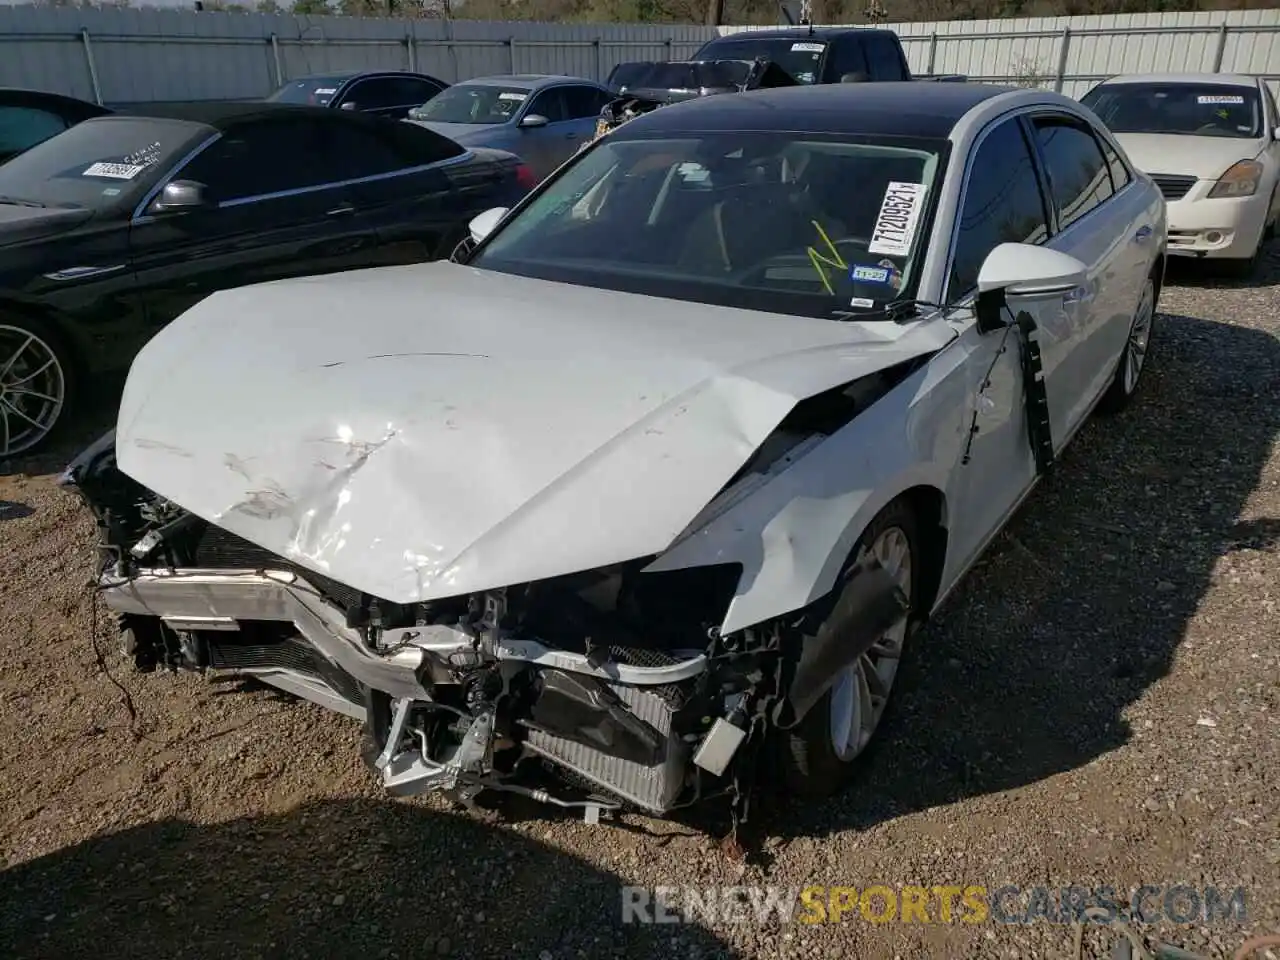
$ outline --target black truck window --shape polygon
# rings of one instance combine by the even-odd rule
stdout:
[[[874,81],[901,81],[909,79],[899,46],[890,35],[869,32],[863,37],[870,68],[870,79]]]
[[[848,75],[861,75],[861,79],[865,80],[870,78],[869,68],[860,37],[855,34],[847,34],[832,41],[828,54],[828,61],[824,71],[824,81],[829,82],[839,82]]]

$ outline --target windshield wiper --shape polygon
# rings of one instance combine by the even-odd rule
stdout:
[[[48,205],[41,202],[19,198],[4,196],[0,196],[0,204],[4,204],[38,208],[44,208]]]
[[[859,320],[889,321],[899,323],[904,323],[915,318],[920,309],[944,309],[946,305],[912,298],[906,298],[889,302],[879,307],[867,308],[863,311],[847,310],[834,310],[829,315],[832,319],[845,322]]]

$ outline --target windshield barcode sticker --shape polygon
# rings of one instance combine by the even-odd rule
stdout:
[[[500,92],[498,100],[521,102],[527,99],[527,94],[514,92]]]
[[[851,279],[855,282],[863,282],[881,284],[888,284],[891,274],[890,269],[883,267],[855,266],[851,272]]]
[[[1198,104],[1205,105],[1244,105],[1244,98],[1242,95],[1202,95],[1197,97]]]
[[[872,234],[868,252],[879,255],[905,256],[909,253],[920,218],[926,188],[924,184],[892,181],[888,184]]]
[[[824,48],[824,44],[811,42],[798,42],[791,45],[791,52],[804,52],[821,53]]]
[[[337,92],[336,88],[318,88],[313,92],[317,96],[331,96]]]
[[[146,168],[142,166],[134,164],[98,162],[84,170],[82,176],[89,177],[98,177],[125,180],[132,180]]]

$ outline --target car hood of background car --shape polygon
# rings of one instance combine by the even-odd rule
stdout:
[[[732,477],[798,400],[943,346],[955,335],[943,321],[847,323],[713,307],[513,276],[442,261],[275,282],[213,294],[159,332],[135,359],[122,398],[116,441],[118,464],[127,475],[193,513],[300,565],[387,601],[410,603],[566,574],[661,552]]]
[[[509,123],[489,124],[475,124],[440,122],[414,119],[409,121],[461,144],[481,141],[491,138],[496,134],[508,134],[513,128]]]
[[[83,223],[92,217],[92,211],[86,209],[46,208],[32,206],[0,203],[0,245],[28,242],[63,233]]]
[[[1264,144],[1259,140],[1205,136],[1165,134],[1130,133],[1114,135],[1135,166],[1148,173],[1195,176],[1200,179],[1216,180],[1238,161],[1257,157]]]

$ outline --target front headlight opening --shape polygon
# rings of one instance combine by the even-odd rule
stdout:
[[[1243,160],[1236,163],[1221,176],[1207,196],[1212,199],[1253,196],[1257,191],[1262,176],[1262,165],[1254,160]]]

